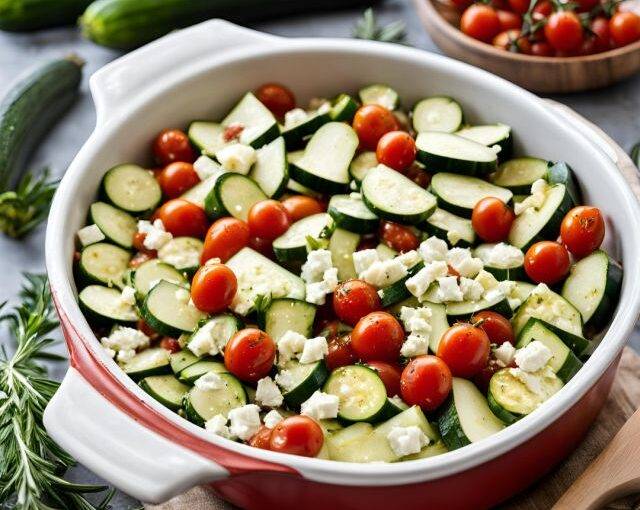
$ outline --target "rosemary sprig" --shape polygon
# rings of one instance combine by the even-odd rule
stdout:
[[[49,170],[45,169],[37,178],[31,173],[27,173],[20,181],[15,190],[6,191],[0,194],[0,231],[14,238],[20,238],[32,230],[46,218],[54,194],[57,188],[58,181],[49,181]]]
[[[399,43],[404,43],[406,36],[406,24],[402,21],[396,21],[386,25],[380,26],[377,21],[376,17],[372,8],[368,8],[364,13],[361,19],[356,22],[353,33],[354,38],[384,42]]]
[[[0,316],[0,322],[6,323],[15,341],[15,352],[11,357],[3,346],[0,350],[0,507],[15,508],[21,510],[41,510],[58,509],[81,510],[102,510],[107,508],[113,492],[109,491],[103,500],[95,506],[84,497],[86,493],[106,491],[106,487],[98,485],[75,484],[67,481],[62,477],[67,469],[75,464],[75,460],[49,437],[42,423],[44,409],[60,384],[47,378],[46,369],[39,361],[65,359],[46,350],[57,342],[47,336],[57,325],[48,284],[45,275],[26,274],[21,296],[22,302],[10,312]]]

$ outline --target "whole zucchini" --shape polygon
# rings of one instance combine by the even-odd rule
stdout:
[[[92,0],[0,0],[0,29],[10,31],[27,31],[63,25],[73,25]]]
[[[242,22],[261,20],[299,13],[376,4],[376,0],[97,0],[89,6],[81,18],[80,23],[85,37],[101,45],[121,49],[131,49],[153,40],[175,29],[185,27],[212,18],[222,18],[233,21]]]
[[[0,192],[15,184],[23,170],[27,158],[56,121],[71,105],[77,97],[82,76],[81,70],[83,63],[76,55],[71,57],[49,61],[39,66],[13,86],[0,105]]]

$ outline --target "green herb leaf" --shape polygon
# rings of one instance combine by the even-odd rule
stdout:
[[[353,34],[354,38],[384,42],[397,43],[404,43],[406,36],[406,27],[404,21],[396,21],[384,26],[378,25],[373,9],[368,8],[364,13],[361,19],[356,22]]]

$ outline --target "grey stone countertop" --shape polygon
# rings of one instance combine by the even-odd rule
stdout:
[[[100,67],[119,56],[119,52],[97,46],[81,38],[79,32],[72,27],[25,34],[0,33],[0,95],[4,94],[15,78],[27,68],[40,61],[74,52],[87,61],[81,97],[71,111],[54,129],[34,154],[30,167],[36,169],[46,165],[51,167],[55,175],[62,175],[78,150],[92,131],[95,121],[94,109],[87,85],[87,77]],[[566,104],[602,128],[626,150],[640,138],[640,74],[634,78],[605,90],[565,96],[553,96],[553,98]],[[14,299],[20,287],[22,271],[44,272],[44,247],[45,227],[41,228],[20,243],[0,236],[0,302]],[[350,37],[354,21],[362,14],[358,9],[285,18],[279,20],[252,24],[252,28],[284,36]],[[390,0],[378,6],[376,11],[381,22],[389,22],[401,19],[406,22],[408,35],[407,42],[415,47],[434,52],[440,52],[421,26],[410,0]],[[135,508],[140,504],[123,494],[118,494],[113,502],[114,509]],[[76,481],[96,482],[97,477],[79,465],[70,475]],[[51,367],[53,377],[62,378],[66,369],[63,363]],[[636,351],[640,346],[640,336],[636,335],[630,340]],[[8,334],[4,329],[0,331],[0,343],[8,343]],[[60,352],[66,352],[61,345]]]

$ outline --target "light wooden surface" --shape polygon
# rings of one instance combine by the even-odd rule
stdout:
[[[545,93],[561,93],[581,91],[605,87],[636,74],[640,69],[640,41],[599,54],[565,58],[539,57],[509,52],[494,47],[465,35],[458,28],[460,14],[451,4],[436,0],[413,0],[421,20],[433,40],[447,55],[469,63],[503,77],[534,92]]]

